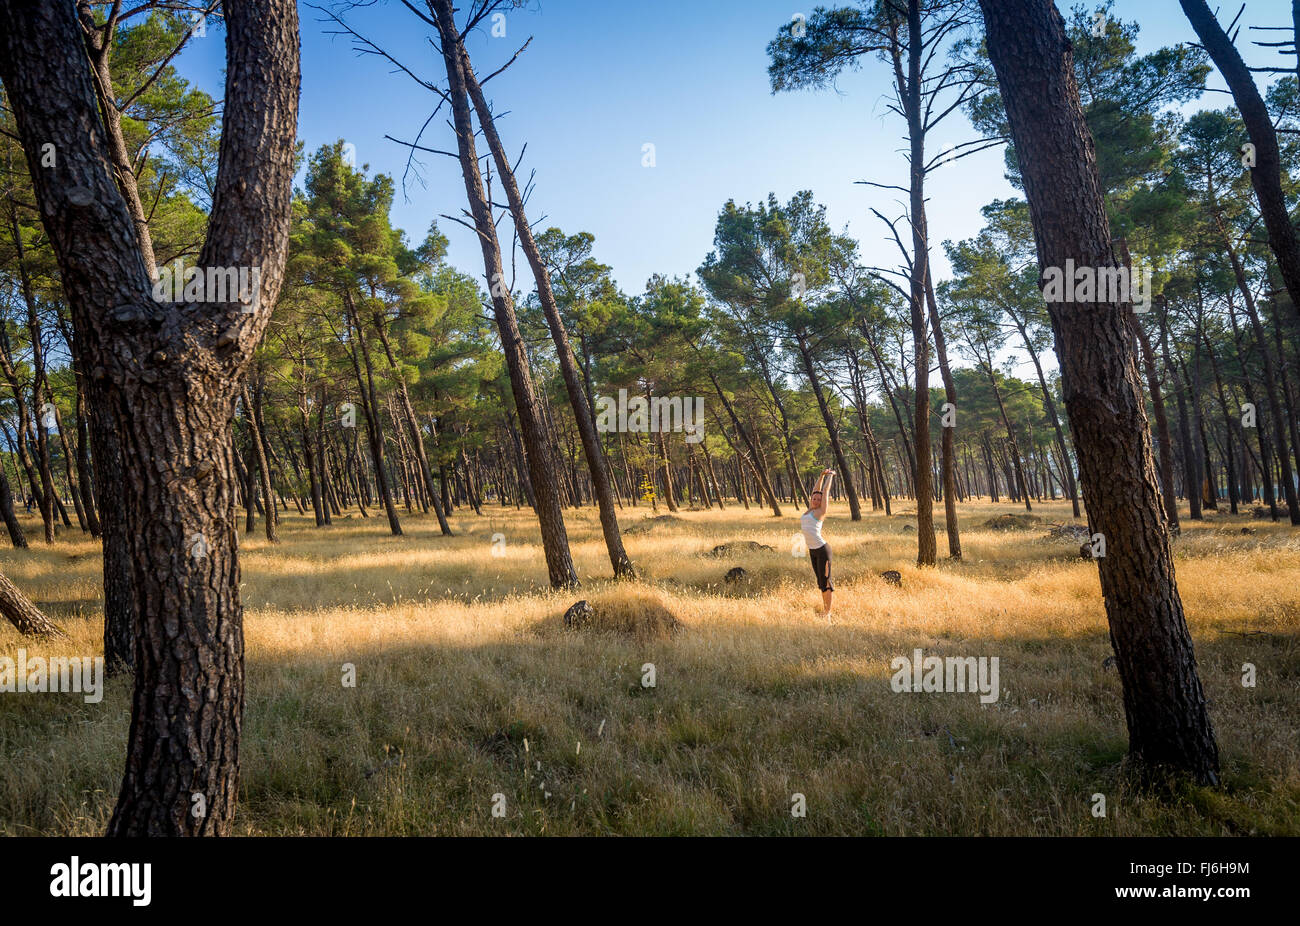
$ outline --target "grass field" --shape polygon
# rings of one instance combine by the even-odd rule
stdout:
[[[1024,509],[976,503],[962,508],[965,562],[915,569],[914,518],[867,513],[856,526],[834,505],[825,531],[835,555],[837,598],[832,621],[822,619],[807,557],[791,555],[796,510],[780,521],[756,509],[677,513],[678,520],[646,521],[646,507],[622,511],[628,549],[644,578],[634,583],[612,583],[594,509],[566,513],[581,592],[551,594],[532,513],[494,508],[453,517],[454,538],[441,538],[432,519],[405,517],[406,537],[392,538],[379,518],[348,517],[321,531],[299,517],[285,517],[278,548],[252,534],[242,548],[248,667],[238,832],[244,834],[373,835],[504,834],[854,834],[1139,835],[1300,834],[1300,534],[1283,525],[1213,514],[1176,541],[1177,574],[1222,755],[1223,787],[1158,794],[1136,790],[1123,773],[1126,733],[1095,566],[1078,558],[1078,542],[1046,539],[1046,528],[1000,533],[981,526],[987,518]],[[103,831],[118,791],[129,717],[129,681],[115,680],[99,705],[72,694],[0,694],[0,832],[4,834],[95,834]],[[0,552],[0,569],[72,634],[71,644],[35,645],[0,625],[0,655],[101,653],[98,545],[73,532],[47,550],[32,529],[32,550]],[[930,655],[999,657],[1002,697],[985,706],[975,694],[895,693],[889,662],[918,648]],[[642,633],[565,631],[560,616],[578,597],[634,623]],[[717,544],[747,539],[775,548],[722,558],[705,555]],[[682,624],[676,634],[658,633],[650,617],[666,610]],[[1068,521],[1068,504],[1035,505],[1045,521]],[[750,581],[726,586],[721,576],[735,564],[749,570]],[[1243,663],[1257,666],[1257,686],[1242,686]],[[356,666],[356,687],[342,685],[344,662]],[[876,577],[889,568],[902,573],[901,588]],[[1093,816],[1094,794],[1106,795],[1106,816]],[[805,796],[806,816],[792,816],[796,793]],[[645,664],[654,665],[655,687],[642,686]]]

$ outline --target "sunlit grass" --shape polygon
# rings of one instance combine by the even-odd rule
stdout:
[[[406,537],[390,538],[383,520],[351,517],[320,531],[298,516],[285,518],[278,548],[254,534],[242,541],[248,680],[238,832],[251,834],[732,833],[767,834],[1300,834],[1300,536],[1287,526],[1222,515],[1186,527],[1177,544],[1177,573],[1224,762],[1223,790],[1189,789],[1175,797],[1136,793],[1120,771],[1127,738],[1094,565],[1079,559],[1077,542],[1045,539],[1046,529],[999,533],[980,526],[992,515],[1024,509],[976,503],[962,508],[965,561],[918,570],[910,517],[869,513],[854,526],[841,505],[825,528],[834,552],[837,598],[832,622],[823,618],[806,556],[791,554],[797,511],[778,521],[759,509],[691,512],[646,528],[644,507],[622,510],[627,546],[643,578],[614,584],[593,509],[566,513],[581,592],[551,593],[532,512],[493,507],[451,519],[456,536],[442,539],[432,519],[405,516]],[[102,831],[117,793],[129,716],[129,684],[118,681],[97,706],[72,695],[0,695],[0,833],[83,834]],[[99,555],[95,544],[70,531],[48,550],[34,532],[31,550],[0,552],[0,568],[70,632],[72,643],[39,646],[0,626],[0,653],[100,653]],[[974,695],[893,693],[888,662],[917,648],[936,655],[998,656],[1004,697],[986,706]],[[654,602],[683,624],[676,634],[566,633],[560,628],[563,611],[581,596],[631,613]],[[751,539],[775,549],[723,558],[706,555],[718,543]],[[1068,521],[1069,507],[1060,503],[1034,507],[1048,521]],[[721,577],[735,564],[749,571],[748,582],[726,586]],[[1257,666],[1257,688],[1241,686],[1243,663]],[[1092,817],[1092,794],[1107,795],[1107,817]],[[793,794],[806,795],[807,817],[790,815]],[[343,663],[356,665],[357,687],[341,685]],[[877,578],[887,568],[902,573],[901,589]],[[654,664],[656,687],[642,687],[645,664]],[[491,816],[496,794],[504,795],[505,818]]]

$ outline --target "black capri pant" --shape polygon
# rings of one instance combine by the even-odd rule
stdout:
[[[823,592],[834,591],[831,576],[831,551],[828,543],[820,547],[809,551],[812,567],[817,580],[818,587]]]

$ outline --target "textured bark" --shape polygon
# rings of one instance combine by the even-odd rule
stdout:
[[[1107,556],[1097,559],[1111,637],[1122,684],[1131,756],[1141,767],[1171,769],[1206,783],[1218,783],[1217,748],[1176,583],[1171,546],[1154,465],[1134,350],[1135,319],[1130,304],[1049,303],[1068,414],[1080,463],[1082,489],[1092,528],[1106,537]],[[998,77],[1031,211],[1040,267],[1063,267],[1068,257],[1081,266],[1117,266],[1091,138],[1081,108],[1064,23],[1052,0],[982,0],[989,56]]]
[[[133,670],[135,663],[135,627],[137,607],[125,498],[119,488],[126,478],[121,437],[107,395],[107,382],[92,380],[86,384],[86,396],[90,412],[88,422],[97,485],[105,489],[99,493],[103,558],[105,671],[110,675]]]
[[[496,228],[483,186],[474,137],[462,56],[455,51],[459,41],[451,0],[429,0],[435,13],[449,84],[449,92],[460,161],[467,196],[480,244],[495,316],[518,414],[541,533],[552,588],[574,587],[579,584],[571,558],[556,476],[548,462],[546,433],[512,299],[507,290]]]
[[[93,84],[100,107],[108,154],[113,172],[134,225],[139,248],[146,270],[151,278],[156,277],[156,263],[150,230],[122,129],[122,111],[118,109],[111,73],[111,61],[114,29],[106,25],[96,26],[90,1],[78,0],[78,14],[85,32],[85,43],[94,79]]]
[[[203,835],[229,833],[237,796],[239,739],[243,701],[243,642],[230,436],[236,398],[252,353],[261,339],[282,282],[288,238],[299,82],[297,10],[292,0],[226,0],[227,76],[221,146],[208,234],[197,264],[203,267],[257,267],[261,276],[255,311],[237,302],[155,302],[134,222],[110,171],[113,163],[72,4],[37,4],[0,0],[0,70],[27,156],[40,212],[58,259],[77,340],[84,346],[87,372],[98,391],[88,398],[105,410],[105,425],[120,437],[123,468],[118,482],[102,479],[103,497],[120,491],[135,595],[135,681],[126,768],[109,835]],[[41,144],[53,141],[60,155],[52,169],[39,164]]]
[[[66,634],[43,614],[30,600],[26,598],[8,578],[0,574],[0,612],[22,635],[43,638],[66,638]]]

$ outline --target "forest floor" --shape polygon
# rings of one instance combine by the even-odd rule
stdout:
[[[1248,517],[1211,514],[1176,541],[1176,570],[1222,755],[1223,787],[1155,792],[1136,787],[1123,772],[1127,738],[1095,566],[1079,558],[1079,540],[1047,539],[1047,523],[1069,521],[1068,503],[1034,505],[1045,524],[1029,530],[994,532],[983,521],[1024,507],[978,503],[961,506],[965,561],[915,568],[914,506],[900,499],[892,518],[868,511],[857,525],[837,503],[824,529],[833,550],[837,593],[832,621],[822,618],[807,555],[791,555],[798,510],[679,511],[674,520],[648,521],[646,506],[621,511],[627,547],[643,579],[613,583],[594,509],[565,512],[582,590],[551,593],[533,514],[494,506],[453,516],[454,537],[442,539],[432,518],[404,516],[405,537],[390,537],[382,518],[345,517],[323,531],[298,515],[283,518],[279,547],[256,533],[241,540],[247,645],[247,691],[237,832],[244,834],[372,835],[501,834],[890,834],[1089,835],[1300,834],[1300,532]],[[75,694],[0,694],[0,834],[99,834],[108,821],[120,781],[130,710],[129,681],[118,679],[96,705]],[[0,551],[0,568],[73,636],[70,644],[37,645],[0,625],[0,656],[102,653],[98,545],[72,530],[46,549],[32,521],[30,551]],[[988,705],[973,693],[896,693],[890,661],[920,648],[926,655],[999,657],[1001,697]],[[565,632],[561,615],[579,597],[630,621],[639,632]],[[774,549],[708,556],[719,543],[750,540]],[[738,564],[749,580],[728,586],[722,576]],[[664,609],[681,623],[677,633],[661,633]],[[1246,662],[1257,667],[1255,688],[1241,684]],[[901,572],[901,588],[877,578],[884,569]],[[344,663],[355,665],[355,688],[343,685]],[[1096,794],[1105,795],[1105,816],[1094,816]],[[791,814],[803,794],[807,816]]]

